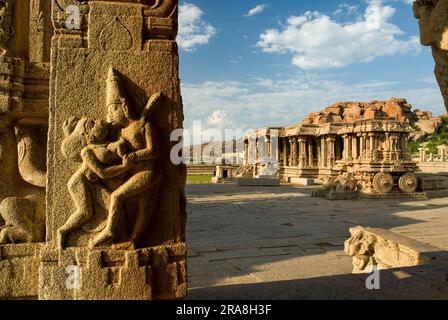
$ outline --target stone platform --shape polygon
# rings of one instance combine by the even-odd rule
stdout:
[[[448,198],[430,199],[366,199],[331,202],[324,199],[310,197],[314,187],[283,186],[276,188],[240,187],[233,185],[189,185],[187,189],[189,220],[187,231],[189,246],[188,260],[189,278],[189,299],[414,299],[448,299],[446,281],[439,282],[448,269],[437,266],[407,266],[381,271],[381,290],[367,290],[365,284],[368,274],[353,275],[352,258],[344,253],[344,242],[351,237],[349,229],[360,225],[383,229],[439,249],[440,253],[448,252]]]

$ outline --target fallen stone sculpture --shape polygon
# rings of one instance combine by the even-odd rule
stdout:
[[[397,234],[387,230],[375,228],[366,228],[360,226],[350,229],[351,237],[345,243],[345,253],[353,258],[353,273],[358,273],[371,272],[372,265],[380,269],[388,269],[424,265],[429,263],[442,262],[448,262],[448,255],[442,252],[443,250]]]

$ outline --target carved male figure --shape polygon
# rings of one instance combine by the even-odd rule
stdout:
[[[65,245],[65,240],[68,233],[81,226],[92,218],[93,214],[93,206],[94,198],[90,186],[94,184],[98,184],[101,180],[113,179],[122,175],[129,170],[129,166],[122,164],[123,152],[121,142],[107,144],[107,137],[109,133],[109,125],[102,121],[95,121],[84,118],[80,120],[73,117],[64,123],[64,129],[66,137],[62,146],[62,150],[66,158],[74,160],[82,160],[82,165],[78,171],[71,177],[68,183],[68,188],[71,196],[76,206],[76,210],[58,231],[58,246],[62,249]]]

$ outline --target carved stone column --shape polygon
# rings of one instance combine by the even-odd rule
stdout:
[[[244,140],[244,164],[246,167],[249,163],[249,142],[248,140]]]
[[[328,150],[327,154],[328,156],[327,166],[328,168],[332,168],[335,164],[335,151],[336,153],[335,146],[335,138],[334,138],[331,137],[326,140],[328,146]]]
[[[362,133],[359,137],[360,141],[360,145],[359,156],[360,160],[364,160],[365,150],[365,139],[363,134]]]
[[[38,299],[39,267],[39,255],[45,241],[46,206],[45,202],[46,174],[46,159],[48,124],[49,78],[50,72],[49,55],[33,55],[34,48],[50,46],[48,40],[33,37],[40,29],[32,22],[36,12],[36,1],[1,0],[0,5],[0,174],[0,254],[0,299]],[[40,22],[45,23],[50,21],[49,1],[40,6]],[[45,31],[50,35],[53,31],[50,23]]]
[[[283,144],[283,166],[286,167],[288,166],[288,151],[287,138],[283,138],[282,140]]]
[[[427,153],[428,149],[426,148],[419,148],[420,156],[420,161],[423,162],[427,162]]]
[[[298,164],[297,147],[297,138],[295,137],[293,137],[289,140],[291,141],[292,155],[292,162],[291,166],[296,167]]]
[[[346,144],[344,148],[345,160],[348,161],[352,161],[353,159],[353,145],[352,138],[350,135],[346,135],[344,139],[345,144]]]
[[[308,149],[308,164],[309,168],[313,168],[314,166],[314,146],[312,142],[312,139],[307,139]]]
[[[446,157],[447,159],[446,154],[447,146],[443,145],[444,146],[439,146],[440,149],[439,150],[441,162],[446,162]]]
[[[320,167],[326,167],[327,165],[327,145],[326,140],[323,136],[321,139],[321,148],[320,163]]]
[[[266,156],[269,160],[271,157],[271,140],[269,136],[266,136],[265,139],[265,150]]]
[[[258,163],[259,162],[260,150],[260,142],[258,137],[256,138],[255,139],[255,163]]]
[[[299,153],[300,151],[299,160],[299,164],[298,164],[300,168],[306,168],[307,162],[306,143],[306,139],[302,138],[298,138],[299,146]]]
[[[352,154],[352,158],[353,160],[357,160],[358,158],[359,152],[357,144],[357,140],[356,136],[352,136],[351,138],[352,144],[351,142]]]
[[[391,151],[391,136],[389,132],[386,132],[385,134],[386,138],[385,141],[386,147],[385,145],[386,149],[385,151]]]
[[[156,6],[139,1],[92,1],[58,0],[59,6],[53,6],[53,24],[57,27],[52,42],[52,63],[48,160],[49,173],[47,221],[47,245],[41,254],[39,299],[181,299],[187,294],[185,229],[186,225],[186,167],[170,157],[171,150],[178,142],[170,142],[172,131],[183,128],[183,110],[180,89],[178,47],[175,40],[177,32],[177,0],[158,1]],[[81,25],[79,30],[67,30],[65,9],[69,5],[79,6]],[[67,287],[67,270],[80,274],[79,282]]]
[[[348,153],[349,155],[348,148],[348,140],[347,135],[343,135],[342,138],[342,142],[343,140],[344,147],[343,147],[344,149],[342,153],[342,159],[344,160],[348,160]]]

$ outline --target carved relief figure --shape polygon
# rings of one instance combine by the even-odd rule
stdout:
[[[419,21],[421,40],[422,45],[427,46],[431,46],[436,65],[435,70],[436,77],[442,92],[447,110],[448,110],[448,18],[447,14],[448,10],[448,0],[418,0],[414,2],[414,12],[415,16]]]
[[[121,147],[120,143],[113,143],[107,144],[107,136],[109,133],[109,126],[103,121],[95,121],[84,118],[80,120],[76,118],[72,118],[64,123],[64,129],[66,136],[62,146],[62,151],[66,158],[76,161],[82,161],[81,167],[71,178],[68,183],[68,188],[71,196],[76,206],[76,210],[58,231],[58,244],[61,249],[65,246],[65,240],[68,233],[81,226],[92,218],[94,211],[93,205],[95,197],[92,193],[91,185],[99,183],[102,180],[111,179],[121,175],[126,172],[128,168],[121,163],[124,155],[121,151]]]
[[[12,8],[14,0],[0,0],[0,56],[3,56],[7,54],[9,50],[9,41],[12,34],[13,30],[11,25],[12,21],[11,17],[12,13]]]
[[[86,118],[79,120],[75,118],[69,119],[64,125],[66,136],[61,149],[68,160],[82,162],[81,168],[73,175],[68,184],[69,191],[77,209],[58,231],[58,242],[60,249],[65,246],[66,235],[84,224],[92,218],[94,214],[93,204],[97,201],[92,194],[92,185],[98,185],[109,192],[110,200],[106,225],[102,232],[91,240],[91,247],[117,239],[119,232],[119,224],[125,212],[125,202],[132,198],[138,197],[138,207],[135,214],[132,232],[128,241],[137,242],[149,219],[148,215],[151,198],[156,198],[155,189],[150,194],[150,189],[156,187],[161,178],[156,161],[158,157],[156,145],[154,128],[148,120],[154,110],[159,104],[162,98],[161,94],[155,94],[148,102],[145,108],[140,114],[132,108],[125,96],[120,79],[115,70],[111,69],[108,77],[107,100],[107,122],[90,120]]]
[[[0,244],[13,243],[34,243],[44,241],[45,229],[45,192],[33,194],[25,197],[13,197],[3,200],[0,205],[0,214],[4,224],[0,228]]]
[[[107,223],[105,229],[93,239],[90,245],[95,246],[114,239],[117,234],[117,228],[123,213],[124,201],[148,191],[145,196],[140,197],[137,212],[137,217],[130,240],[134,241],[139,238],[148,218],[145,214],[150,200],[156,198],[149,190],[157,185],[160,179],[160,170],[156,161],[159,157],[154,128],[148,119],[153,111],[160,103],[162,99],[162,94],[153,95],[140,115],[129,103],[124,97],[121,81],[114,69],[111,69],[108,80],[108,122],[116,129],[120,130],[119,140],[125,144],[126,154],[123,158],[123,164],[130,168],[129,177],[122,185],[111,194]]]
[[[375,243],[377,239],[372,235],[366,234],[362,229],[358,228],[352,228],[350,231],[352,234],[351,238],[345,242],[344,246],[344,250],[346,254],[354,258],[353,263],[356,271],[364,271],[370,262],[376,263],[373,260],[375,249],[374,250]]]
[[[17,196],[4,199],[0,204],[0,244],[13,243],[32,243],[44,241],[45,235],[45,224],[46,216],[45,197],[46,175],[46,143],[47,123],[45,120],[33,119],[23,119],[16,124],[15,131],[17,140],[18,152],[18,168],[23,181],[16,181],[20,186],[20,191]]]

